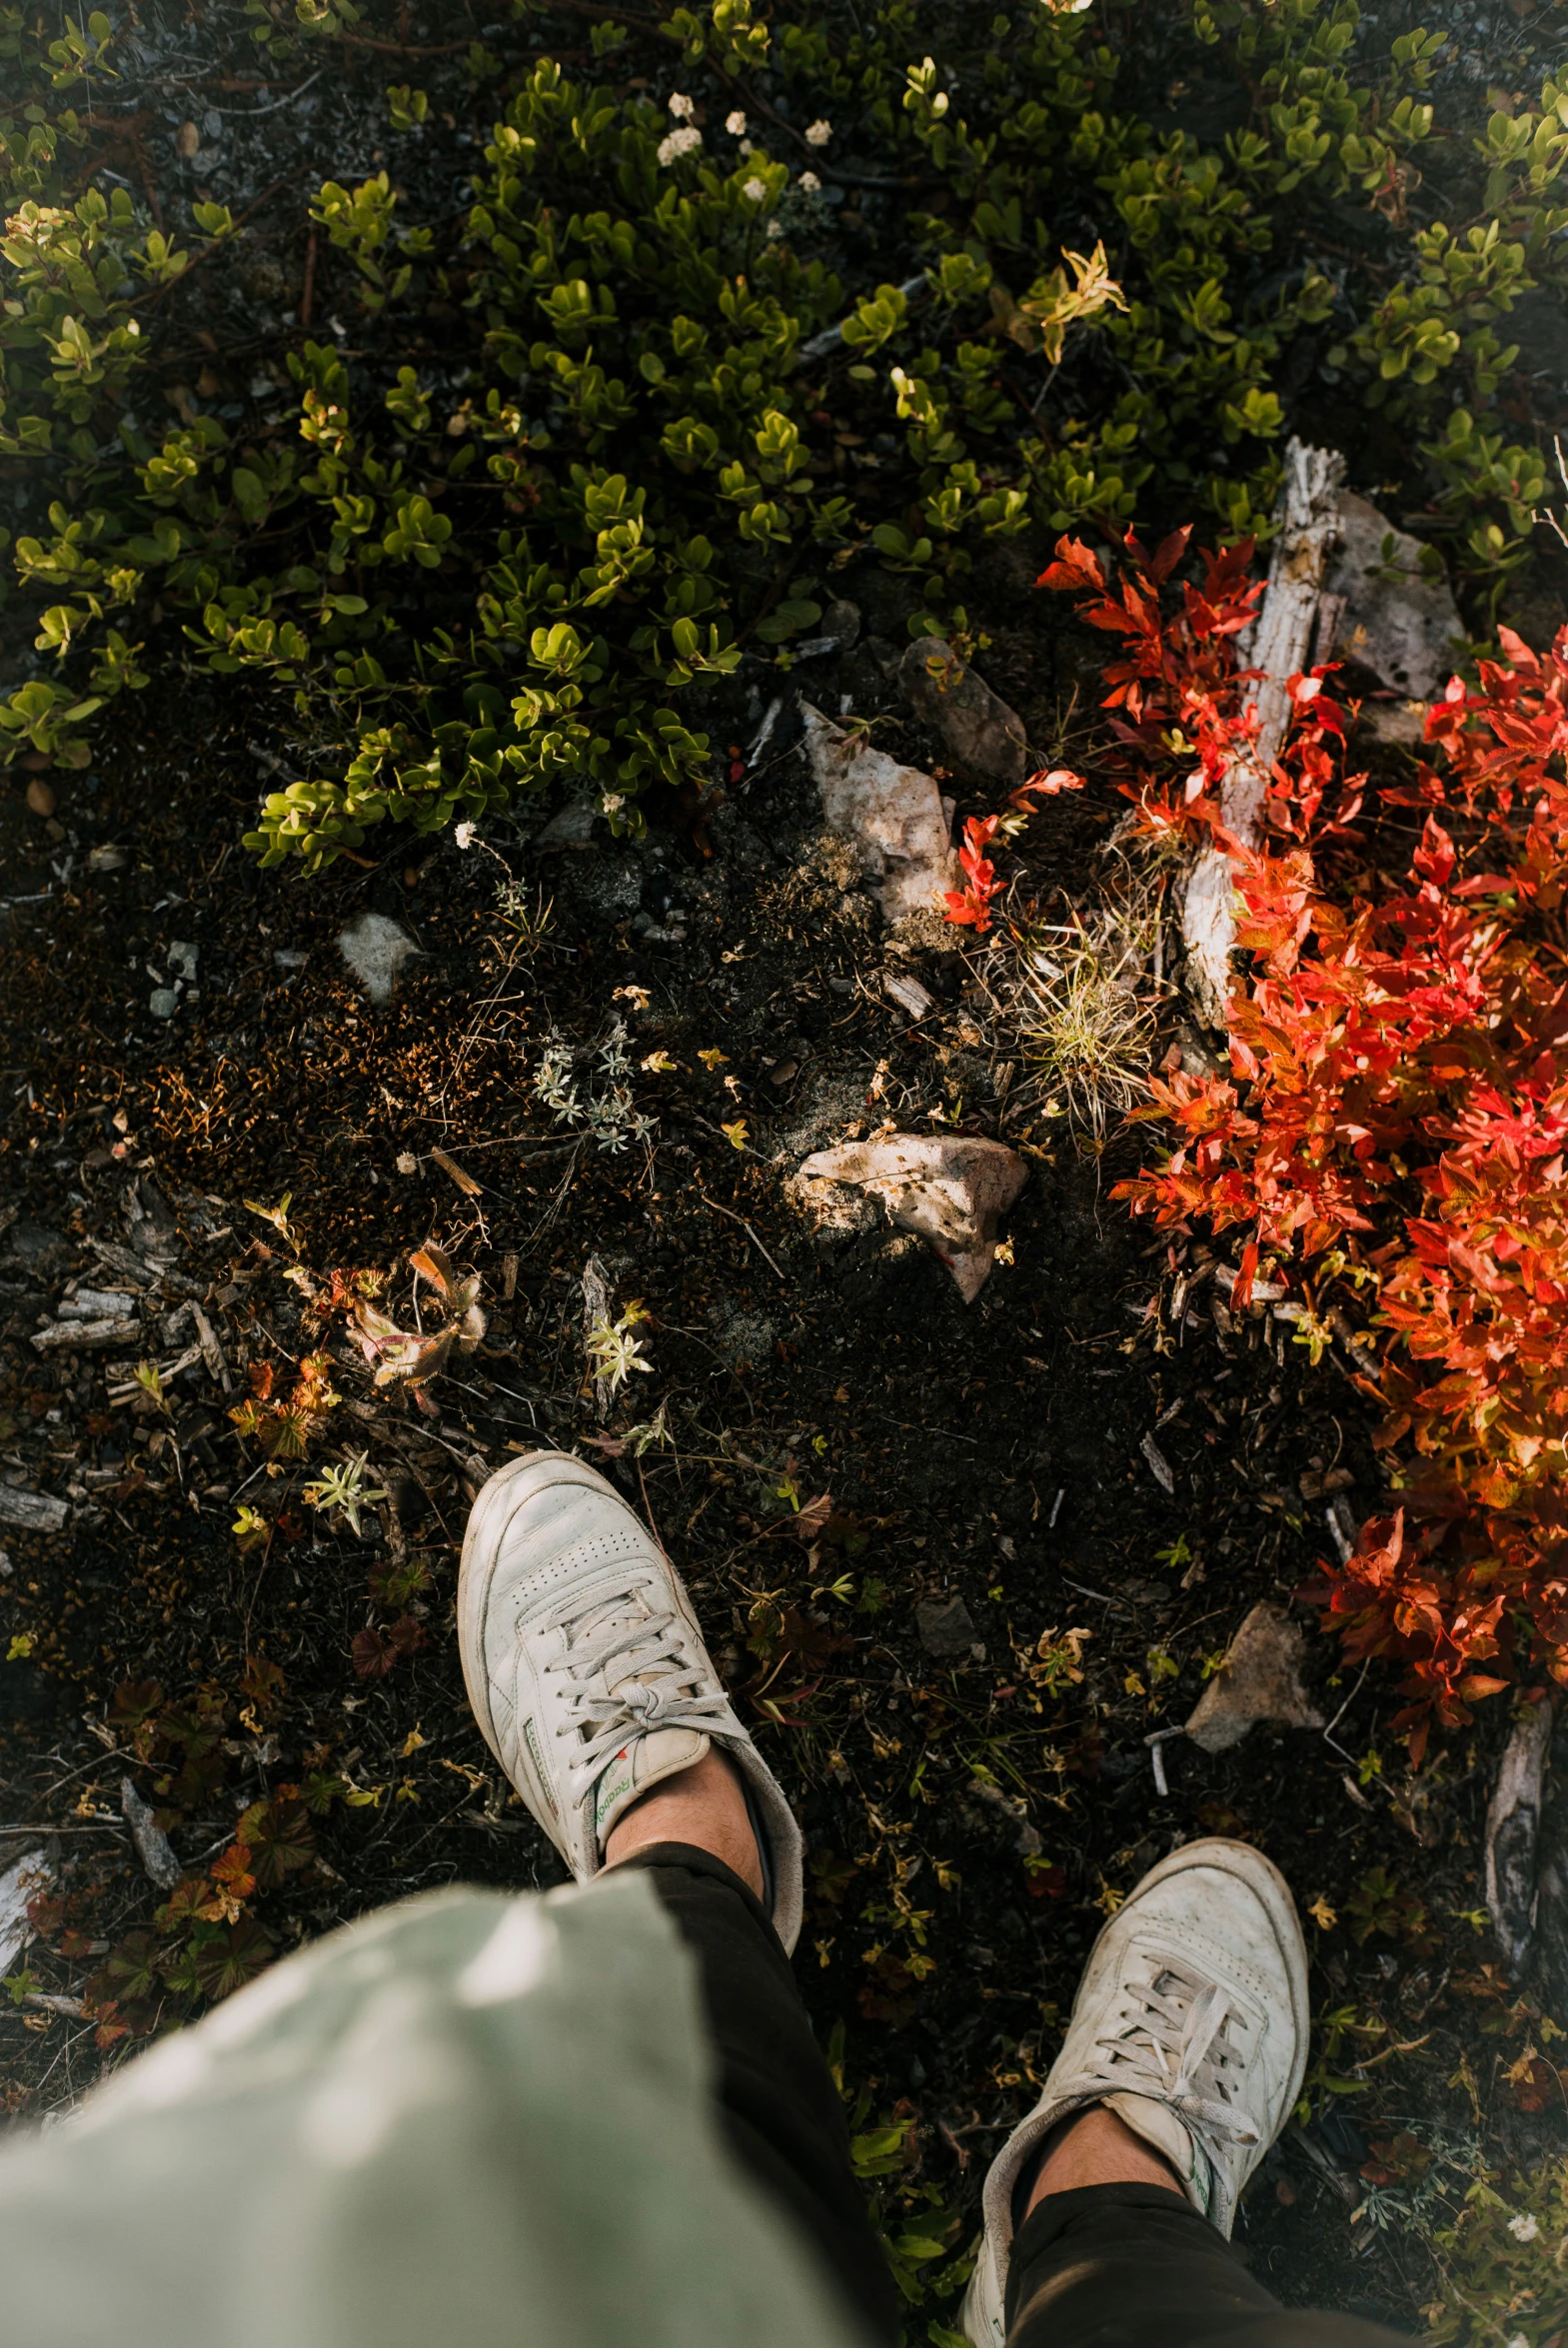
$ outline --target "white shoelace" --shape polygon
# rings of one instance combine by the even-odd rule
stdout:
[[[1238,2082],[1247,2058],[1224,2034],[1228,2019],[1244,2020],[1219,1985],[1165,1957],[1150,1958],[1147,1984],[1130,1984],[1114,2029],[1099,2036],[1095,2047],[1106,2056],[1099,2073],[1104,2090],[1148,2095],[1172,2111],[1207,2156],[1222,2138],[1241,2146],[1257,2143],[1260,2132],[1226,2096],[1227,2072]]]
[[[703,1692],[704,1666],[687,1652],[686,1627],[674,1608],[657,1604],[658,1582],[653,1574],[630,1581],[625,1588],[557,1616],[553,1626],[566,1630],[566,1658],[545,1668],[549,1674],[570,1680],[566,1720],[557,1726],[557,1735],[574,1739],[566,1760],[570,1776],[596,1780],[605,1761],[631,1736],[664,1727],[710,1728],[728,1706],[722,1687]]]

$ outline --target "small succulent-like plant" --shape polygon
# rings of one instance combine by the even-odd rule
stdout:
[[[346,1519],[357,1538],[362,1533],[360,1510],[388,1497],[385,1487],[370,1487],[366,1480],[369,1453],[363,1452],[341,1464],[324,1468],[317,1480],[305,1486],[303,1496],[308,1505],[322,1513],[338,1512]]]
[[[597,1379],[608,1382],[610,1396],[614,1396],[633,1371],[653,1375],[653,1365],[646,1356],[641,1343],[631,1332],[639,1323],[651,1317],[640,1299],[630,1302],[614,1324],[607,1319],[598,1322],[590,1329],[586,1341]]]
[[[415,1276],[432,1290],[447,1314],[444,1325],[427,1332],[406,1330],[368,1297],[361,1297],[353,1307],[353,1334],[372,1368],[378,1387],[406,1380],[419,1400],[425,1387],[446,1365],[453,1351],[474,1352],[489,1325],[479,1302],[482,1280],[477,1272],[459,1276],[445,1252],[432,1241],[411,1254],[409,1261]]]

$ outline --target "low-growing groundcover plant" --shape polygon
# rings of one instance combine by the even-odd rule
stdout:
[[[1244,911],[1237,938],[1251,965],[1229,1003],[1231,1077],[1176,1072],[1153,1081],[1142,1117],[1169,1122],[1177,1147],[1118,1192],[1165,1224],[1237,1232],[1243,1242],[1233,1304],[1245,1304],[1261,1267],[1283,1270],[1302,1290],[1295,1339],[1317,1355],[1369,1306],[1382,1342],[1360,1379],[1386,1411],[1378,1440],[1394,1454],[1399,1506],[1367,1524],[1346,1565],[1325,1564],[1322,1597],[1352,1656],[1386,1655],[1402,1666],[1408,1705],[1397,1721],[1418,1761],[1432,1728],[1467,1724],[1473,1702],[1523,1681],[1568,1683],[1568,1025],[1563,912],[1568,886],[1568,629],[1540,656],[1505,627],[1500,655],[1432,708],[1412,780],[1371,794],[1381,854],[1393,854],[1387,822],[1407,812],[1417,828],[1407,871],[1385,870],[1354,823],[1368,778],[1343,774],[1347,725],[1322,668],[1293,680],[1294,723],[1270,785],[1271,842],[1255,857],[1229,843]],[[1130,537],[1116,584],[1084,544],[1064,538],[1042,584],[1080,594],[1090,623],[1119,637],[1122,655],[1106,669],[1121,787],[1155,843],[1224,839],[1216,786],[1250,724],[1233,643],[1260,590],[1246,583],[1248,548],[1205,559],[1202,583],[1168,586],[1187,546],[1182,532],[1152,556]]]
[[[1114,1],[1029,0],[981,20],[913,0],[862,13],[830,0],[617,8],[523,5],[452,63],[435,44],[441,103],[406,81],[385,88],[384,163],[354,186],[328,177],[277,231],[199,198],[160,216],[109,111],[135,15],[30,5],[0,10],[0,479],[20,504],[5,622],[15,681],[0,700],[0,757],[83,766],[114,697],[183,662],[229,680],[282,772],[249,843],[269,863],[354,856],[386,821],[429,833],[538,792],[591,797],[624,829],[651,788],[691,791],[713,775],[704,701],[744,656],[786,666],[852,564],[882,565],[905,584],[909,629],[967,634],[966,584],[977,549],[1030,527],[1120,529],[1137,513],[1207,514],[1221,539],[1268,529],[1280,436],[1304,385],[1363,418],[1367,463],[1406,488],[1482,615],[1520,563],[1546,477],[1538,435],[1512,441],[1496,410],[1518,297],[1563,282],[1568,100],[1522,29],[1509,64],[1532,92],[1477,113],[1442,26],[1384,37],[1349,0],[1191,0],[1157,22]],[[277,236],[301,292],[282,359],[245,403],[208,395],[190,354],[209,299],[258,233]],[[420,46],[400,14],[331,0],[248,0],[235,38],[271,76],[381,71]],[[444,205],[411,202],[402,184],[461,106],[479,131]],[[1169,119],[1168,88],[1206,69],[1234,96],[1232,128],[1204,140]]]

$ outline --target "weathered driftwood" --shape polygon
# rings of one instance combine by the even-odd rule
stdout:
[[[1532,1706],[1515,1725],[1503,1754],[1486,1821],[1485,1882],[1487,1904],[1495,1934],[1512,1977],[1519,1978],[1530,1952],[1537,1922],[1543,1781],[1553,1730],[1553,1711],[1549,1700]]]
[[[1311,448],[1293,439],[1287,448],[1281,529],[1275,537],[1268,583],[1251,641],[1238,647],[1247,666],[1261,672],[1252,693],[1258,728],[1244,751],[1232,764],[1221,787],[1220,804],[1225,830],[1246,849],[1258,846],[1269,771],[1283,743],[1290,715],[1289,677],[1305,670],[1317,625],[1327,560],[1339,537],[1339,505],[1346,460],[1338,453]],[[1187,993],[1200,1017],[1213,1028],[1224,1029],[1235,928],[1232,860],[1224,850],[1214,845],[1200,852],[1188,879],[1182,911]]]
[[[1422,573],[1420,542],[1396,530],[1374,505],[1343,489],[1344,457],[1290,442],[1268,583],[1255,627],[1237,642],[1241,663],[1259,673],[1252,691],[1257,731],[1224,779],[1219,800],[1226,830],[1246,850],[1259,845],[1269,771],[1283,744],[1290,719],[1289,679],[1319,661],[1350,661],[1403,700],[1372,702],[1362,720],[1367,733],[1385,740],[1419,741],[1425,705],[1440,690],[1463,629],[1447,580]],[[1216,845],[1199,854],[1188,878],[1182,911],[1187,993],[1200,1019],[1223,1031],[1236,926],[1232,860]]]

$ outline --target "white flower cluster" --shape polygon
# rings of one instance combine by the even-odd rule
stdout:
[[[738,138],[744,135],[747,129],[747,115],[739,109],[732,112],[727,118],[725,127],[729,134]]]
[[[799,175],[798,185],[801,191],[808,194],[813,194],[819,191],[821,186],[820,180],[816,174],[808,170]]]
[[[692,126],[683,126],[670,132],[660,144],[657,152],[659,164],[668,166],[681,156],[701,148],[703,141],[702,131]]]
[[[1539,2221],[1533,2214],[1521,2213],[1509,2218],[1507,2229],[1513,2238],[1520,2243],[1530,2243],[1537,2239],[1540,2231]]]
[[[743,194],[754,203],[760,203],[766,200],[768,192],[766,183],[760,177],[752,176],[744,183]]]
[[[803,134],[806,144],[818,148],[826,146],[832,134],[832,125],[822,118],[810,123]]]
[[[669,113],[679,121],[690,120],[694,112],[694,103],[690,96],[675,92],[668,101]]]

